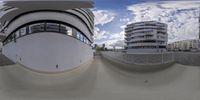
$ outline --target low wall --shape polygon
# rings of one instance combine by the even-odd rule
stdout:
[[[127,66],[132,67],[136,69],[143,69],[157,67],[155,68],[165,66],[171,64],[176,63],[184,65],[195,66],[200,66],[200,52],[193,53],[185,52],[175,52],[160,54],[162,53],[156,54],[133,54],[117,52],[113,52],[109,51],[110,52],[102,52],[102,55],[109,60],[110,60],[114,62],[122,64]]]
[[[119,64],[125,65],[125,67],[129,67],[129,68],[137,70],[141,70],[157,68],[165,67],[169,65],[174,63],[174,58],[172,53],[168,53],[160,54],[162,53],[156,54],[133,54],[117,52],[112,52],[108,51],[110,52],[102,52],[102,54],[106,59],[110,60]]]
[[[175,52],[173,53],[174,55],[175,62],[183,65],[198,66],[200,66],[200,52],[188,53],[190,52]]]

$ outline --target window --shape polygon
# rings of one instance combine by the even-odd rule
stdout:
[[[85,41],[83,42],[87,43],[87,38],[85,36]]]
[[[11,38],[11,41],[15,40],[14,39],[14,34],[12,34],[10,38]]]
[[[8,42],[11,42],[11,37],[9,37],[8,40]]]
[[[71,36],[72,36],[72,28],[69,27],[68,31],[68,35]]]
[[[72,36],[72,28],[69,27],[65,25],[60,25],[60,32],[66,34],[70,36]]]
[[[60,25],[60,32],[66,34],[67,34],[67,30],[68,31],[65,25]]]
[[[88,44],[88,41],[87,38],[85,43]]]
[[[91,43],[85,35],[84,37],[84,34],[79,31],[68,26],[60,23],[49,22],[45,22],[46,21],[38,23],[37,23],[26,25],[28,26],[23,27],[18,30],[13,32],[4,42],[4,44],[8,44],[7,43],[12,41],[16,41],[16,38],[18,38],[25,35],[34,33],[45,32],[51,32],[62,33],[67,35],[72,36],[77,39],[89,45],[91,44]],[[89,38],[93,39],[92,36]],[[75,31],[75,32],[73,31],[74,29]]]
[[[46,23],[46,31],[55,32],[59,32],[59,24],[53,23]]]
[[[84,38],[84,42],[87,44],[89,44],[89,40],[85,37]]]
[[[26,27],[22,28],[19,30],[19,31],[22,36],[25,35],[26,35]]]
[[[76,38],[80,40],[80,33],[78,31],[76,34]]]
[[[17,30],[15,34],[17,35],[15,35],[17,39],[18,38],[20,37],[20,35],[19,30],[18,32]]]
[[[83,41],[85,44],[85,37],[83,35]]]
[[[84,38],[82,34],[80,34],[80,39],[83,43],[83,38]]]
[[[29,27],[29,33],[33,33],[42,32],[44,31],[44,27],[46,25],[43,23],[39,23],[31,25]]]
[[[8,42],[12,41],[11,40],[10,36],[8,39]]]

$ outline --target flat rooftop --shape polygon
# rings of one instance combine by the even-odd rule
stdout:
[[[17,64],[8,66],[0,67],[0,99],[5,100],[62,100],[134,100],[184,100],[198,100],[200,97],[200,82],[199,78],[200,74],[200,67],[185,66],[177,64],[165,69],[159,71],[149,72],[130,72],[123,70],[118,69],[117,66],[100,57],[96,57],[94,61],[86,64],[72,71],[67,72],[58,74],[44,74],[30,71],[23,67]]]

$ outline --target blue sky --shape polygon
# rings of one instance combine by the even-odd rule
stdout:
[[[194,1],[190,0],[186,1],[179,1],[181,0],[176,1],[152,0],[94,0],[95,5],[94,6],[93,11],[95,15],[95,43],[100,44],[101,44],[105,43],[107,47],[111,47],[114,45],[118,46],[122,46],[125,44],[123,43],[124,37],[124,30],[123,30],[126,25],[133,22],[146,21],[153,20],[162,22],[168,24],[169,43],[182,40],[191,39],[197,39],[198,35],[198,22],[199,12],[200,2],[199,0]]]
[[[126,8],[127,5],[139,3],[146,1],[144,0],[94,0],[95,6],[96,8],[103,9],[119,9]]]

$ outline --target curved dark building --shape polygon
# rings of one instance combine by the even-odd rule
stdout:
[[[8,36],[3,40],[3,54],[15,62],[23,65],[34,70],[49,72],[57,72],[75,68],[84,63],[92,59],[93,55],[91,44],[93,43],[94,15],[88,8],[92,7],[93,2],[90,0],[79,1],[79,0],[74,1],[54,0],[43,1],[37,0],[38,1],[32,0],[17,1],[19,0],[12,1],[6,0],[8,1],[4,1],[4,6],[1,10],[2,15],[0,19],[1,25],[1,31]]]

